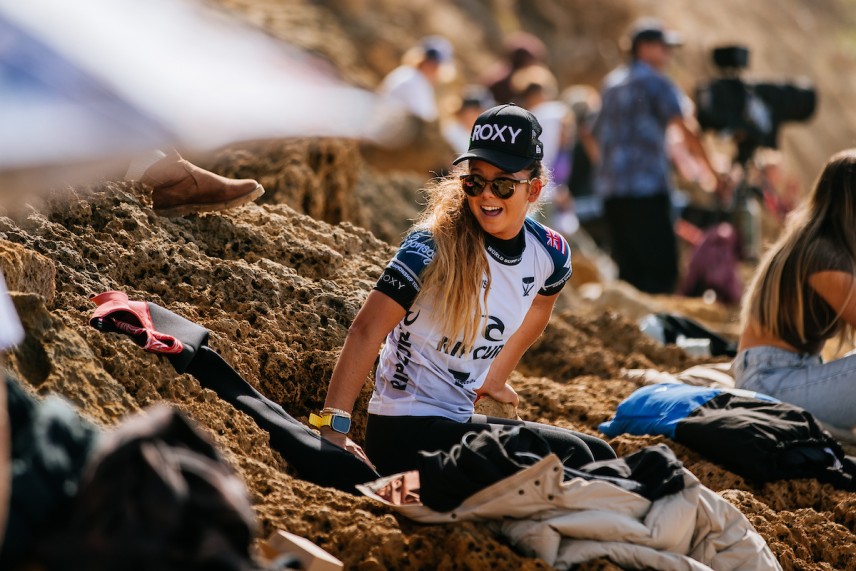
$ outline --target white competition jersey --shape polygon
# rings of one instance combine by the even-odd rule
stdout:
[[[469,420],[474,411],[475,389],[481,387],[492,363],[510,337],[519,328],[537,294],[552,295],[560,291],[571,274],[571,258],[568,244],[561,235],[533,220],[527,218],[520,236],[509,241],[501,241],[487,237],[486,246],[492,279],[487,301],[487,319],[472,348],[464,347],[461,339],[449,339],[441,334],[432,301],[421,299],[410,307],[410,302],[421,287],[420,274],[434,257],[434,247],[431,235],[426,232],[415,232],[407,237],[379,280],[376,289],[387,294],[408,309],[406,316],[389,334],[380,355],[374,391],[367,410],[372,414],[394,416],[441,416],[461,422]]]

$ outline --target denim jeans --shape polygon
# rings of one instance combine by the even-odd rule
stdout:
[[[844,357],[825,363],[816,355],[801,354],[770,346],[760,346],[741,351],[732,362],[732,373],[737,387],[763,393],[807,410],[825,425],[850,431],[856,425],[856,354],[851,353]]]

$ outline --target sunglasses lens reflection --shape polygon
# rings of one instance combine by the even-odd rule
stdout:
[[[479,175],[473,174],[461,176],[462,189],[468,196],[475,197],[481,194],[488,183],[487,179]],[[516,181],[505,178],[498,178],[490,182],[492,191],[495,196],[501,199],[506,199],[512,196],[514,192]]]
[[[508,179],[497,179],[493,181],[492,186],[493,193],[500,199],[507,199],[514,193],[515,187],[515,182]]]
[[[471,175],[465,175],[461,177],[462,187],[466,194],[472,197],[478,196],[483,190],[487,182],[484,178],[477,175],[469,174]]]

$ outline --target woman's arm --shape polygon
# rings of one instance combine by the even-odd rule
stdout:
[[[368,296],[350,327],[342,350],[335,366],[329,385],[325,406],[347,411],[351,411],[378,354],[378,350],[387,335],[406,316],[406,310],[398,303],[385,294],[374,290]],[[320,431],[326,439],[366,460],[365,456],[361,449],[343,434],[333,431],[327,426]]]
[[[809,276],[809,284],[836,312],[841,314],[841,318],[850,325],[856,327],[856,278],[850,273],[839,271],[820,271]]]
[[[506,384],[506,380],[525,352],[543,332],[551,316],[553,307],[559,294],[548,296],[538,294],[519,328],[510,338],[492,364],[482,387],[476,390],[478,397],[489,396],[500,402],[510,403],[517,406],[519,400],[514,390]]]
[[[329,385],[325,406],[351,411],[368,374],[378,354],[378,349],[391,330],[402,320],[406,313],[404,308],[385,294],[375,290],[370,293],[350,327],[343,348],[335,366]]]

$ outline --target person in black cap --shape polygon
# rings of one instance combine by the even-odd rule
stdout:
[[[684,108],[688,100],[663,73],[670,59],[672,48],[681,44],[680,36],[665,29],[660,21],[646,18],[636,22],[629,35],[631,63],[611,72],[604,81],[601,110],[593,126],[593,132],[598,144],[600,161],[595,180],[596,193],[603,199],[606,221],[610,230],[612,255],[619,268],[619,278],[648,293],[673,293],[678,277],[677,244],[671,221],[671,190],[666,141],[666,129],[672,125],[681,132],[688,147],[713,172],[710,163]]]
[[[483,395],[517,406],[518,396],[505,381],[525,351],[543,331],[559,293],[572,273],[568,243],[556,232],[527,217],[538,200],[546,181],[542,165],[541,128],[533,114],[515,105],[501,105],[483,112],[472,127],[469,149],[454,161],[457,166],[448,176],[434,180],[427,186],[428,205],[382,274],[352,324],[330,382],[324,409],[309,419],[326,439],[373,463],[382,475],[418,468],[419,451],[448,450],[470,431],[507,430],[522,422],[474,415],[474,402]],[[614,458],[614,451],[603,440],[564,429],[526,422],[564,456],[568,465],[576,467],[596,459]],[[347,437],[352,409],[382,345],[366,429],[365,452]]]

